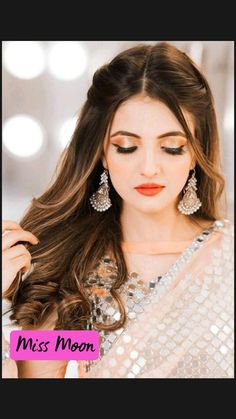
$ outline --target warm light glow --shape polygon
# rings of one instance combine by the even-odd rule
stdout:
[[[200,41],[193,41],[191,44],[189,54],[193,61],[200,67],[201,67],[202,63],[203,47],[203,43]]]
[[[63,80],[72,80],[77,78],[81,76],[84,72],[87,66],[87,53],[83,45],[78,42],[74,41],[63,41],[59,42],[51,42],[48,54],[48,64],[50,72],[57,78]]]
[[[224,116],[223,125],[225,130],[230,132],[234,130],[234,110],[232,106],[231,108],[227,109]]]
[[[63,123],[60,129],[59,136],[60,146],[63,150],[65,148],[70,141],[73,133],[74,132],[77,120],[77,117],[75,117],[67,120]]]
[[[4,123],[3,128],[3,143],[7,150],[12,154],[18,157],[29,157],[36,154],[42,148],[44,135],[43,136],[43,131],[40,125],[36,120],[31,117],[27,115],[18,115],[9,119]]]
[[[8,41],[3,43],[3,62],[8,72],[9,72],[16,77],[24,79],[29,79],[34,78],[38,76],[44,71],[45,65],[45,56],[43,47],[41,43],[37,41]]]

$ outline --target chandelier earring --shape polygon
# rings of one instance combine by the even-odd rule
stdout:
[[[110,208],[111,204],[112,205],[111,201],[109,197],[109,190],[110,188],[108,184],[108,172],[106,168],[101,175],[101,179],[99,185],[101,185],[97,191],[89,198],[89,200],[93,208],[97,211],[101,212],[105,211]]]
[[[178,209],[182,214],[189,215],[194,213],[200,208],[202,204],[198,197],[196,193],[197,187],[196,188],[197,180],[195,176],[195,169],[192,170],[194,170],[192,175],[183,191],[183,197],[181,201],[180,201],[178,205]]]

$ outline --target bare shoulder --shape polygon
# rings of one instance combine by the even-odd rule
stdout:
[[[199,228],[199,232],[200,234],[201,230],[207,229],[214,225],[214,228],[216,232],[221,232],[227,235],[229,235],[233,236],[234,234],[234,224],[231,220],[222,218],[223,219],[218,219],[214,221],[210,220],[211,221],[204,219],[197,219],[196,222],[196,232],[198,228]],[[197,223],[198,225],[199,227],[197,227]]]
[[[231,238],[232,240],[234,237],[234,225],[233,221],[232,221],[228,219],[219,219],[221,220],[216,220],[214,224],[215,224],[215,230],[222,234]]]

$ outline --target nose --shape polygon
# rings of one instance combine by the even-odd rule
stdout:
[[[157,157],[157,152],[153,152],[155,151],[149,149],[145,152],[144,152],[141,163],[141,168],[140,172],[142,176],[144,176],[148,178],[150,178],[154,176],[159,173],[160,173],[160,161]]]

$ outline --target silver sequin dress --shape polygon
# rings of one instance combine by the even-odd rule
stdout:
[[[112,332],[106,331],[100,332],[101,339],[99,359],[90,363],[86,361],[79,361],[78,373],[73,372],[72,376],[83,378],[232,378],[234,369],[233,313],[234,309],[233,292],[234,288],[233,279],[233,224],[227,220],[217,220],[210,227],[199,234],[177,259],[166,274],[148,283],[143,282],[137,273],[133,272],[119,291],[127,313],[127,321],[124,327]],[[117,305],[109,291],[118,271],[115,261],[105,255],[88,278],[88,285],[96,288],[97,292],[91,294],[93,305],[91,321],[102,321],[106,324],[110,324],[119,319],[120,313]]]

